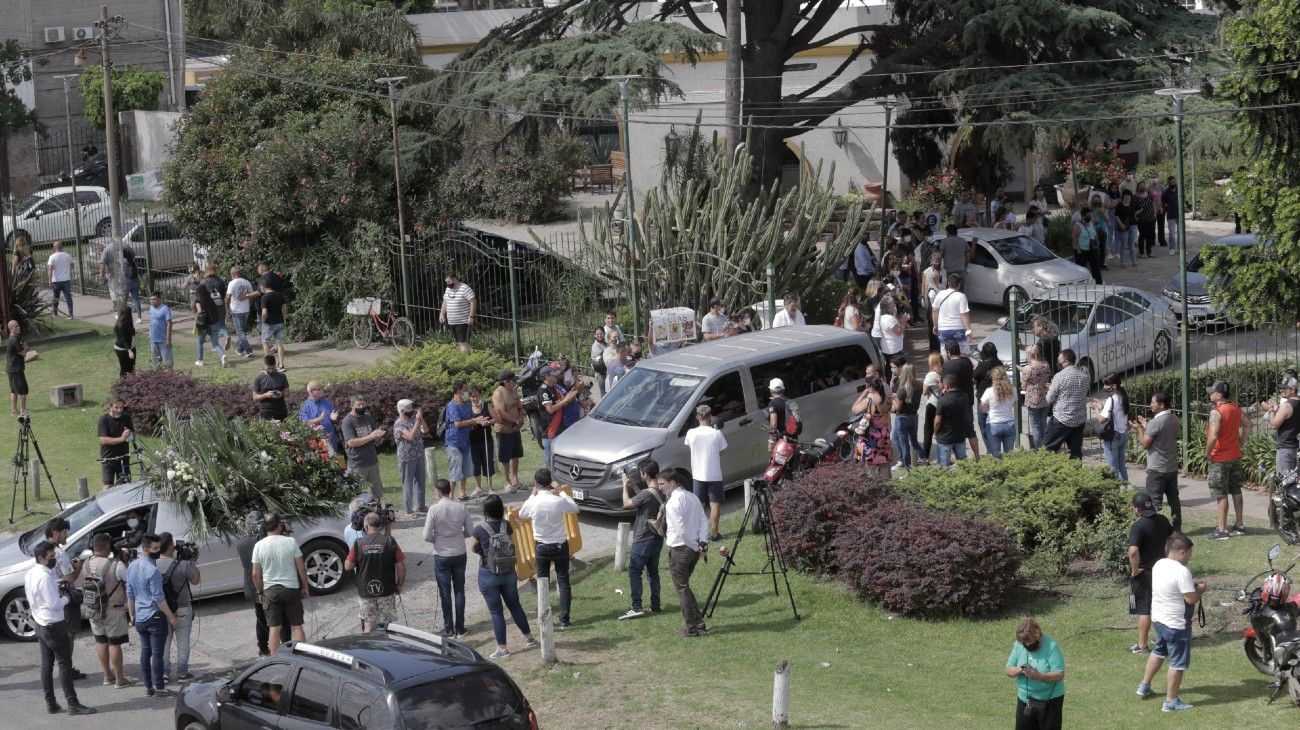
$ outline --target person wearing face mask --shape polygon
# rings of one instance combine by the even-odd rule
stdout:
[[[756,329],[757,316],[755,310],[751,307],[745,307],[736,314],[733,318],[734,327],[729,331],[729,335],[750,333]]]
[[[1044,439],[1044,447],[1049,451],[1058,452],[1063,445],[1068,446],[1071,459],[1081,460],[1084,425],[1087,418],[1087,396],[1091,386],[1089,375],[1084,368],[1076,367],[1076,355],[1073,350],[1068,348],[1060,351],[1058,358],[1059,371],[1053,376],[1046,398],[1051,410]]]
[[[451,483],[453,498],[459,486],[461,500],[469,499],[466,490],[466,474],[471,466],[470,443],[470,431],[473,426],[484,426],[491,422],[487,416],[476,416],[470,402],[470,393],[468,383],[463,380],[458,380],[453,383],[453,399],[447,403],[445,413],[446,425],[444,438],[448,462],[448,479]]]
[[[374,417],[368,414],[364,397],[355,393],[351,398],[351,412],[342,419],[341,427],[347,460],[347,471],[356,475],[369,485],[371,493],[376,500],[383,500],[383,485],[378,460],[376,445],[388,432],[379,426]]]
[[[392,426],[397,445],[398,469],[401,478],[405,510],[408,516],[414,518],[427,511],[425,493],[427,476],[425,467],[423,439],[429,432],[429,428],[424,419],[422,409],[418,408],[412,400],[405,399],[398,401],[397,408],[399,416]]]
[[[128,615],[141,640],[141,675],[149,697],[168,697],[174,694],[165,689],[164,657],[169,627],[174,630],[180,623],[168,606],[163,589],[163,577],[156,563],[161,554],[161,537],[151,533],[144,536],[141,546],[141,557],[133,561],[128,571],[126,588]]]
[[[1095,283],[1101,284],[1101,276],[1100,261],[1097,255],[1099,251],[1092,209],[1086,208],[1079,212],[1078,217],[1072,227],[1072,235],[1075,263],[1090,270]]]
[[[24,581],[25,592],[40,649],[41,663],[40,677],[48,712],[54,714],[64,711],[57,702],[53,685],[53,664],[58,661],[61,684],[69,715],[84,715],[96,713],[94,709],[84,706],[79,702],[74,684],[74,670],[72,666],[72,647],[68,629],[68,618],[65,611],[70,599],[59,590],[59,579],[55,573],[55,545],[48,541],[41,541],[34,548],[35,565],[27,571]]]
[[[495,472],[494,447],[491,426],[495,419],[490,403],[483,400],[481,389],[475,385],[469,385],[469,401],[473,415],[477,419],[485,417],[489,420],[484,424],[475,423],[470,429],[469,437],[472,475],[475,481],[476,488],[471,497],[475,499],[492,494],[492,482]],[[484,491],[482,481],[484,476],[488,477],[487,492]]]
[[[1017,702],[1015,727],[1019,730],[1059,730],[1062,726],[1062,714],[1065,691],[1065,662],[1058,643],[1050,636],[1045,635],[1034,618],[1024,618],[1017,628],[1016,639],[1006,664],[1005,675],[1015,681],[1017,686]]]
[[[125,411],[125,402],[119,397],[110,398],[108,412],[102,415],[98,422],[98,434],[100,446],[100,460],[102,489],[107,489],[117,484],[131,481],[130,464],[130,443],[134,434],[132,418]]]
[[[337,424],[340,416],[337,409],[330,399],[325,396],[325,391],[319,381],[313,380],[307,384],[307,391],[308,397],[302,403],[298,416],[302,423],[323,433],[328,450],[332,456],[337,452]]]

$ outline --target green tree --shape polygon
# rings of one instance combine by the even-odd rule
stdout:
[[[1250,251],[1225,250],[1207,261],[1206,271],[1211,294],[1238,318],[1258,327],[1270,323],[1300,321],[1300,293],[1294,285],[1295,272],[1300,271],[1300,168],[1295,155],[1300,146],[1300,118],[1294,107],[1300,104],[1300,78],[1292,71],[1278,73],[1279,68],[1294,68],[1300,61],[1300,0],[1244,0],[1230,4],[1235,13],[1225,19],[1224,34],[1238,71],[1220,87],[1220,93],[1248,111],[1240,112],[1242,126],[1255,161],[1250,168],[1234,175],[1230,188],[1238,210],[1265,245]]]
[[[405,18],[405,13],[423,10],[428,5],[422,0],[397,1],[383,0],[209,0],[196,0],[190,4],[189,21],[197,35],[264,48],[286,51],[302,50],[347,58],[357,55],[378,56],[403,63],[420,64],[419,39],[414,26]],[[226,48],[221,44],[215,44],[213,51]]]
[[[114,113],[135,110],[153,111],[159,108],[159,97],[166,85],[166,74],[161,71],[146,71],[137,64],[114,65],[112,74]],[[80,92],[84,100],[83,115],[92,126],[102,129],[105,125],[103,85],[103,68],[99,65],[87,66],[78,79]]]

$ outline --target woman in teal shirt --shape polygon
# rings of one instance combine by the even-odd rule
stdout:
[[[1005,674],[1017,682],[1016,730],[1058,730],[1062,727],[1065,665],[1059,646],[1050,636],[1045,636],[1034,618],[1025,618],[1018,626],[1017,637],[1007,662]]]
[[[1075,253],[1075,263],[1090,270],[1095,283],[1101,284],[1101,262],[1099,256],[1097,236],[1097,222],[1094,218],[1094,212],[1089,208],[1083,208],[1080,212],[1079,220],[1075,222],[1073,233],[1073,245]]]

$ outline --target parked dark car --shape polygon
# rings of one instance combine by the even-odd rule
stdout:
[[[178,693],[175,712],[176,730],[333,727],[344,730],[377,729],[460,729],[537,730],[537,717],[521,691],[505,671],[463,644],[395,623],[373,633],[344,636],[313,643],[286,642],[276,653],[230,671],[226,677],[192,683]]]

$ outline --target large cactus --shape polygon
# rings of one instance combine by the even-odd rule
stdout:
[[[805,292],[817,286],[845,260],[855,243],[865,236],[868,225],[861,201],[847,203],[823,185],[821,164],[794,188],[782,194],[775,182],[752,199],[746,199],[745,189],[752,176],[752,159],[741,147],[732,160],[722,158],[708,177],[692,176],[676,184],[668,181],[648,191],[636,214],[637,256],[633,261],[621,223],[616,219],[615,204],[609,204],[581,226],[581,244],[601,257],[603,274],[630,297],[632,275],[636,276],[642,312],[669,306],[690,306],[702,312],[712,296],[720,296],[730,312],[763,299],[766,290],[765,265],[771,261],[775,271],[773,286],[778,297],[786,290]],[[844,213],[843,222],[835,221],[837,209]],[[827,175],[828,184],[834,173],[833,164]]]

